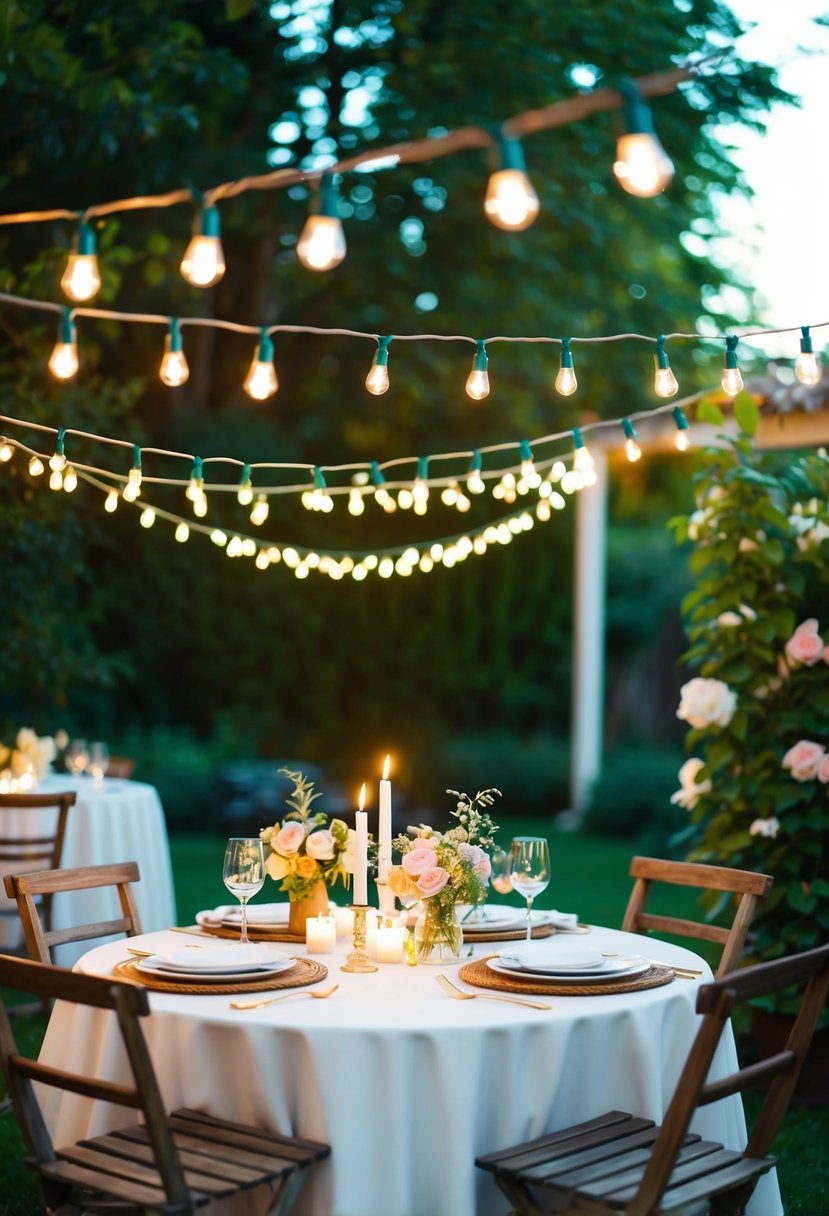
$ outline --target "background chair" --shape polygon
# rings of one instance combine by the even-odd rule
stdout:
[[[75,804],[76,795],[73,791],[50,794],[0,794],[0,870],[16,872],[22,868],[43,868],[44,864],[53,870],[60,867],[69,809]],[[45,893],[41,899],[39,915],[47,930],[51,928],[52,893]],[[3,950],[24,953],[25,947],[13,940],[16,935],[9,924],[8,944],[2,946]],[[16,907],[0,907],[0,917],[7,921],[12,920],[16,931],[18,916]],[[21,831],[18,824],[24,812],[32,831]]]
[[[4,1005],[0,1004],[0,1058],[23,1136],[39,1179],[45,1209],[52,1210],[77,1201],[80,1208],[108,1204],[107,1210],[129,1210],[188,1213],[203,1204],[267,1182],[277,1193],[269,1211],[278,1216],[288,1212],[313,1163],[329,1155],[328,1145],[270,1133],[184,1109],[167,1116],[139,1020],[150,1013],[146,991],[137,985],[108,978],[87,976],[25,960],[0,957],[0,986],[27,992],[45,1001],[57,999],[115,1012],[130,1068],[132,1085],[100,1081],[71,1072],[72,1046],[68,1042],[61,1071],[20,1056]],[[137,1109],[144,1122],[55,1150],[42,1116],[34,1083]]]
[[[133,774],[135,766],[135,761],[134,757],[113,755],[109,757],[109,761],[107,769],[107,776],[113,778],[126,779],[130,779]]]
[[[52,946],[104,937],[123,932],[128,936],[136,936],[142,932],[131,884],[139,881],[139,870],[135,861],[68,869],[45,870],[5,875],[4,880],[6,894],[16,901],[29,957],[43,963],[52,963],[50,951]],[[114,887],[121,909],[121,917],[54,930],[46,927],[39,913],[39,899],[65,892],[87,892]]]
[[[679,862],[636,856],[631,861],[630,874],[636,880],[622,922],[622,930],[635,933],[654,931],[661,934],[695,938],[723,945],[723,951],[715,975],[719,977],[734,970],[739,964],[747,931],[755,912],[758,900],[767,896],[773,886],[773,878],[768,875],[716,866]],[[731,893],[736,897],[732,924],[727,927],[665,915],[646,913],[645,906],[652,883],[670,884]]]
[[[652,1216],[664,1212],[716,1212],[718,1216],[739,1216],[761,1175],[775,1163],[766,1155],[791,1098],[829,988],[829,945],[806,953],[744,969],[699,988],[696,1009],[704,1016],[661,1127],[646,1119],[617,1111],[513,1148],[478,1158],[476,1164],[490,1172],[521,1216],[541,1216],[547,1212],[589,1212],[591,1216]],[[782,991],[794,986],[804,989],[798,1014],[784,1049],[723,1079],[706,1084],[709,1068],[724,1028],[736,1003]],[[745,1150],[741,1154],[686,1132],[697,1107],[771,1081]]]

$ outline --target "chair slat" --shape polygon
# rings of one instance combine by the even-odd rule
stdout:
[[[259,1128],[249,1127],[247,1130],[255,1134],[258,1140],[267,1144],[278,1150],[281,1148],[297,1154],[303,1149],[314,1154],[316,1159],[330,1155],[330,1146],[296,1136],[286,1136]],[[225,1121],[201,1111],[185,1108],[181,1108],[171,1113],[171,1120],[185,1120],[215,1129],[227,1126]],[[245,1131],[247,1125],[235,1124],[236,1130]]]
[[[716,1142],[700,1141],[685,1150],[681,1150],[675,1167],[671,1174],[671,1181],[677,1184],[710,1174],[715,1170],[740,1159],[740,1153],[725,1150]],[[607,1177],[593,1184],[589,1180],[573,1188],[583,1195],[627,1204],[636,1194],[644,1174],[644,1164],[622,1161],[620,1170],[611,1177]],[[564,1179],[565,1185],[570,1183],[570,1179]]]
[[[518,1147],[487,1154],[477,1158],[478,1164],[486,1169],[500,1169],[508,1162],[512,1169],[513,1160],[520,1154],[564,1143],[591,1131],[596,1133],[597,1141],[601,1143],[603,1131],[619,1123],[631,1122],[632,1117],[629,1113],[613,1111],[596,1118],[529,1141]],[[642,1121],[652,1126],[654,1121]]]
[[[306,1157],[308,1152],[289,1155],[286,1149],[256,1149],[242,1141],[232,1145],[225,1142],[221,1129],[224,1125],[218,1124],[215,1140],[205,1134],[190,1134],[178,1130],[178,1121],[171,1117],[170,1125],[176,1147],[198,1154],[205,1154],[219,1161],[231,1160],[261,1170],[264,1162],[268,1164],[270,1176],[276,1176],[281,1172],[291,1170]],[[141,1126],[127,1129],[118,1129],[113,1134],[135,1141],[148,1142],[147,1130]]]
[[[644,1129],[635,1134],[612,1136],[605,1140],[595,1140],[590,1147],[579,1148],[579,1141],[574,1145],[573,1152],[547,1154],[544,1160],[534,1166],[530,1163],[520,1166],[522,1176],[538,1181],[600,1162],[613,1162],[621,1155],[653,1144],[659,1129],[651,1122],[632,1120],[630,1124],[645,1124]],[[615,1168],[612,1164],[607,1168]]]
[[[683,1209],[688,1205],[735,1188],[760,1177],[775,1165],[774,1158],[756,1159],[741,1157],[713,1173],[668,1189],[663,1196],[659,1208],[659,1212],[668,1212]]]
[[[100,1173],[69,1162],[59,1161],[52,1163],[38,1165],[38,1173],[44,1178],[78,1187],[86,1187],[100,1194],[101,1187],[101,1177]],[[148,1207],[157,1207],[163,1209],[166,1203],[165,1190],[114,1178],[107,1180],[107,1193],[117,1198]]]
[[[58,1150],[61,1159],[95,1170],[107,1177],[98,1181],[108,1187],[111,1177],[163,1189],[163,1184],[158,1171],[153,1164],[108,1152],[96,1140]],[[223,1198],[232,1195],[238,1188],[234,1185],[199,1171],[184,1170],[185,1182],[192,1192],[215,1198]]]
[[[186,1170],[200,1171],[208,1175],[234,1181],[238,1186],[247,1187],[257,1185],[263,1181],[264,1175],[261,1168],[252,1168],[224,1158],[219,1160],[208,1155],[192,1152],[184,1148],[179,1137],[173,1136],[180,1160]],[[132,1140],[116,1134],[106,1134],[91,1140],[79,1141],[80,1146],[94,1146],[115,1156],[125,1156],[132,1160],[150,1163],[154,1160],[152,1148],[147,1141]]]

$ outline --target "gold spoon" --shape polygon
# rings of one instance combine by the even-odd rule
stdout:
[[[324,999],[331,996],[338,988],[340,984],[335,984],[327,988],[321,989],[296,990],[274,998],[251,1001],[230,1001],[230,1008],[243,1010],[260,1008],[281,1002],[295,996],[307,996],[318,999]]]

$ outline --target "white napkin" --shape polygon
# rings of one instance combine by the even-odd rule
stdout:
[[[234,943],[230,946],[211,948],[198,946],[158,953],[154,956],[161,964],[175,969],[199,972],[212,972],[266,968],[292,961],[288,955],[267,945]]]
[[[577,914],[571,913],[566,913],[555,910],[551,910],[544,913],[546,922],[552,925],[557,929],[567,931],[575,931],[578,927],[578,919]]]
[[[499,960],[504,966],[541,972],[586,971],[596,969],[602,966],[604,961],[600,953],[579,948],[570,943],[557,942],[549,944],[533,943],[523,946],[517,945],[499,952]]]
[[[247,905],[247,920],[249,924],[288,924],[290,904],[287,902],[265,904]],[[209,922],[214,923],[220,923],[227,920],[239,921],[241,917],[241,911],[240,904],[234,905],[221,905],[215,908],[199,912],[196,917],[197,923]]]

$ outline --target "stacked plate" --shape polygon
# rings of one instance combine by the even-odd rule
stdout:
[[[281,930],[287,929],[289,918],[290,905],[288,901],[279,903],[249,904],[247,908],[247,921],[249,926],[262,929]],[[223,905],[196,913],[196,922],[203,927],[218,926],[228,928],[238,928],[241,921],[241,912],[240,905]]]
[[[492,905],[485,903],[481,905],[458,904],[456,910],[464,934],[507,932],[526,928],[527,920],[526,910],[519,908],[502,905]],[[576,914],[566,914],[554,911],[533,911],[532,916],[532,926],[537,927],[551,924],[560,932],[579,932]]]
[[[611,979],[632,978],[649,970],[650,962],[640,956],[632,956],[607,958],[596,952],[565,949],[562,943],[547,945],[538,944],[502,950],[496,957],[487,960],[487,966],[496,973],[520,979],[544,982],[580,984],[604,983]]]
[[[188,982],[221,983],[270,977],[292,968],[296,962],[294,958],[268,944],[253,944],[243,945],[238,943],[220,948],[195,946],[153,955],[136,962],[136,970],[165,980]]]

